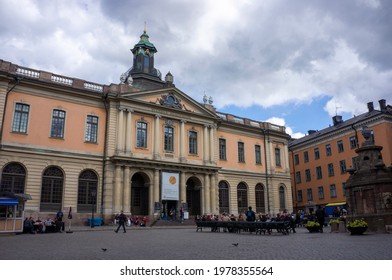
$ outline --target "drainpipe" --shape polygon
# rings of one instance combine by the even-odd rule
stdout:
[[[109,123],[108,117],[109,113],[107,101],[108,97],[108,93],[102,95],[102,99],[105,109],[106,114],[105,121],[105,128],[104,145],[103,158],[102,162],[103,162],[102,168],[102,172],[101,191],[101,207],[100,211],[101,213],[101,217],[103,218],[104,195],[105,179],[106,166],[107,148],[108,125]]]
[[[268,142],[269,140],[269,135],[267,130],[266,129],[262,129],[264,136],[264,146],[265,164],[265,168],[266,180],[267,198],[267,206],[269,216],[270,214],[270,204],[269,189],[269,185],[268,164],[267,157],[266,140],[266,136],[268,136]]]
[[[7,107],[8,96],[11,91],[19,84],[22,79],[23,81],[23,77],[17,77],[19,76],[15,77],[14,76],[15,83],[6,93],[4,105],[4,109],[3,113],[1,126],[0,129],[0,148],[2,148],[2,143],[3,131],[5,120],[6,111]]]
[[[293,165],[293,172],[294,178],[293,182],[294,188],[293,198],[295,202],[295,207],[296,211],[295,212],[297,211],[298,203],[296,197],[297,199],[297,195],[296,190],[297,192],[296,185],[296,180],[295,176],[296,172],[294,158],[294,154],[293,149],[292,151],[289,147],[289,151],[291,152],[291,156]]]

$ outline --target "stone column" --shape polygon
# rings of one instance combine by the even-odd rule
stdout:
[[[125,151],[127,155],[131,155],[132,143],[132,132],[133,128],[132,119],[132,114],[133,110],[132,109],[128,109],[127,112],[126,132],[125,141]]]
[[[186,172],[182,171],[180,173],[180,203],[185,203],[186,201],[186,179],[185,181],[186,176]]]
[[[121,188],[121,174],[122,172],[121,167],[120,165],[116,165],[115,167],[114,190],[114,206],[113,208],[116,213],[120,212],[122,207],[121,203],[122,203],[121,197],[122,193]]]
[[[123,186],[123,209],[122,209],[126,214],[130,213],[130,195],[131,191],[130,172],[130,167],[126,166],[124,167]]]
[[[219,212],[217,208],[216,189],[217,189],[216,184],[216,179],[215,174],[211,174],[210,177],[210,193],[211,209],[212,213],[216,214],[220,213]]]
[[[205,124],[204,126],[203,139],[203,161],[205,164],[209,162],[209,155],[208,138],[208,125]]]
[[[215,147],[214,143],[215,143],[214,139],[215,131],[216,130],[215,125],[212,125],[210,128],[210,162],[213,163],[215,162]]]
[[[124,129],[124,112],[123,108],[119,108],[118,117],[117,137],[117,142],[116,149],[117,153],[123,153],[124,151],[124,133],[123,135]]]
[[[186,147],[186,138],[185,125],[186,121],[185,120],[181,120],[180,131],[180,161],[184,162],[185,161]]]
[[[155,114],[154,132],[154,143],[153,156],[155,159],[159,159],[160,157],[160,140],[161,142],[160,133],[160,120],[161,116],[157,114],[156,116]]]
[[[206,174],[204,176],[204,194],[205,202],[204,204],[205,208],[205,212],[207,213],[211,213],[210,204],[210,181],[209,176],[210,175]]]
[[[160,201],[160,182],[159,169],[155,169],[154,172],[154,176],[153,181],[154,179],[153,191],[154,195],[153,202],[155,203]]]

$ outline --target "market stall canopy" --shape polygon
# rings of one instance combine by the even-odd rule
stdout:
[[[18,203],[20,202],[16,199],[1,197],[0,198],[0,206],[12,206],[20,204]]]
[[[5,191],[7,192],[1,192],[0,195],[0,205],[18,205],[20,201],[22,201],[31,200],[32,198],[30,194],[19,193],[15,193],[9,192]],[[15,203],[16,201],[16,204],[4,204],[7,203]]]

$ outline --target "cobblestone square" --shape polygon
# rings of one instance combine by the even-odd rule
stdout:
[[[172,227],[162,228],[128,228],[126,233],[114,233],[114,227],[109,226],[90,229],[86,227],[74,228],[73,233],[29,234],[0,236],[0,259],[5,260],[187,260],[191,259],[200,260],[210,260],[214,259],[225,260],[337,260],[392,260],[392,235],[368,233],[361,236],[352,236],[348,233],[330,233],[329,228],[325,228],[325,233],[308,233],[305,228],[299,228],[295,234],[283,235],[276,232],[270,235],[257,235],[244,232],[240,234],[208,231],[196,232],[196,227],[188,227],[176,228]]]

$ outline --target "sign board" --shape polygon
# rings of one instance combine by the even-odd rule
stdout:
[[[161,191],[162,196],[161,199],[164,200],[179,200],[179,173],[166,172],[162,172],[162,193]]]

